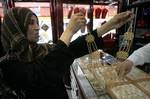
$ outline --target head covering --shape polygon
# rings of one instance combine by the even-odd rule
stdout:
[[[36,43],[32,43],[32,45],[27,39],[27,32],[26,34],[31,18],[31,16],[34,15],[37,17],[30,9],[22,7],[16,7],[14,8],[8,9],[4,15],[2,26],[2,30],[1,37],[3,47],[5,52],[11,52],[11,54],[15,56],[18,60],[28,62],[32,61],[41,57],[41,58],[47,54],[48,48],[47,44],[40,45]]]

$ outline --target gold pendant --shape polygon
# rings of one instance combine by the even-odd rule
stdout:
[[[85,39],[87,43],[93,43],[95,39],[93,35],[89,33],[86,37]]]
[[[118,52],[116,53],[116,57],[119,59],[123,59],[124,60],[128,58],[130,49],[131,48],[134,36],[134,33],[132,32],[126,32],[124,35],[124,37],[121,45]]]

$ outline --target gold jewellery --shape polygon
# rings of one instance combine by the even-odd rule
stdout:
[[[127,59],[128,55],[129,57],[129,52],[133,42],[134,34],[131,30],[131,25],[126,33],[124,33],[123,40],[120,47],[118,53],[117,51],[116,57],[119,59]]]

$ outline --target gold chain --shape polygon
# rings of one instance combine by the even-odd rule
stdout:
[[[119,59],[127,59],[128,55],[129,57],[129,52],[133,42],[134,34],[135,33],[131,32],[131,24],[127,32],[125,34],[124,32],[123,40],[120,47],[118,53],[117,51],[116,57]]]

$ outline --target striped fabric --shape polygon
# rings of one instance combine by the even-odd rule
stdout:
[[[49,45],[47,44],[42,44],[32,43],[31,45],[27,39],[26,34],[28,27],[29,24],[31,19],[31,16],[34,15],[37,17],[30,9],[22,7],[17,7],[9,9],[8,9],[4,16],[2,25],[2,29],[1,38],[3,47],[6,53],[11,52],[11,55],[17,56],[14,58],[25,62],[30,62],[39,58],[41,58],[45,56],[48,52],[48,49]]]

